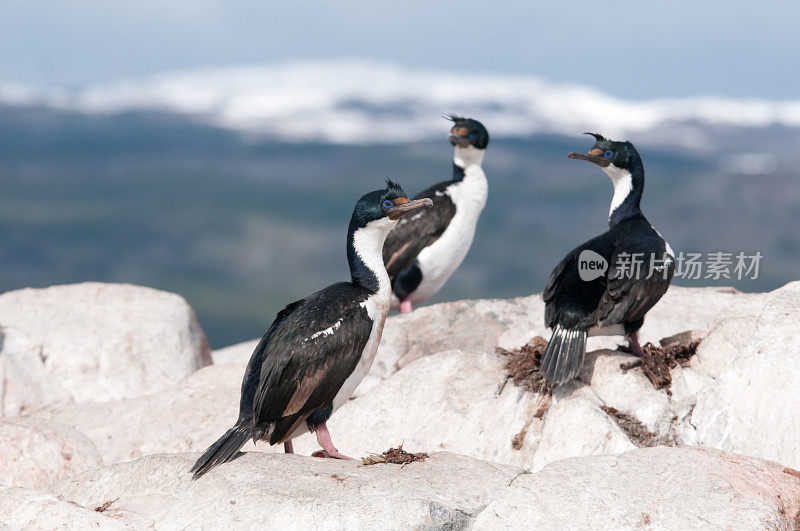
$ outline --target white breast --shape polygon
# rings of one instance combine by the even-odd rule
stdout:
[[[369,317],[373,322],[369,338],[356,368],[346,381],[334,399],[333,406],[335,410],[348,400],[357,387],[369,371],[376,355],[385,322],[390,308],[392,297],[391,284],[382,257],[382,250],[385,239],[391,229],[396,225],[396,221],[385,218],[379,221],[372,222],[364,229],[359,229],[354,236],[354,248],[365,264],[377,277],[379,286],[378,291],[361,304],[367,311]]]
[[[373,296],[362,304],[366,308],[373,323],[369,338],[358,364],[353,372],[348,378],[334,399],[333,404],[334,411],[347,401],[364,378],[369,372],[376,355],[387,315],[389,311],[391,292],[382,297],[380,293]]]
[[[466,168],[464,178],[459,182],[454,183],[447,187],[445,191],[456,206],[455,214],[441,236],[431,245],[421,251],[417,259],[422,272],[423,280],[411,296],[411,300],[414,305],[421,304],[438,292],[455,270],[459,267],[470,248],[479,216],[485,205],[488,193],[488,185],[485,175],[480,166],[472,165]]]

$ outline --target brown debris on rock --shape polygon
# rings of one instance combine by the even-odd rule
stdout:
[[[119,500],[119,498],[115,498],[115,499],[107,501],[102,504],[101,505],[94,508],[94,511],[102,513],[108,510],[112,504]]]
[[[688,331],[660,339],[660,346],[656,346],[649,342],[642,346],[646,356],[634,362],[619,365],[625,371],[641,365],[643,372],[656,389],[665,389],[666,393],[671,395],[670,387],[672,382],[670,371],[678,365],[685,366],[689,363],[689,359],[694,355],[703,337],[703,333],[696,331]],[[626,347],[622,351],[631,352]]]
[[[404,465],[418,461],[423,461],[430,456],[425,452],[414,453],[410,453],[404,450],[401,444],[399,447],[390,449],[379,455],[375,454],[362,458],[362,463],[367,466],[382,463],[397,464]]]
[[[515,435],[512,439],[512,448],[515,450],[519,450],[523,447],[527,433],[527,424],[520,432]]]
[[[536,336],[527,344],[520,348],[512,350],[504,349],[499,347],[495,349],[498,354],[507,357],[505,368],[509,379],[513,380],[514,384],[528,391],[550,395],[552,390],[540,368],[543,356],[547,346],[547,341],[540,336]]]
[[[625,433],[634,445],[638,447],[652,447],[661,445],[672,446],[674,442],[668,437],[659,436],[649,431],[646,426],[633,416],[623,413],[613,407],[601,406],[601,409],[614,419],[614,420]]]

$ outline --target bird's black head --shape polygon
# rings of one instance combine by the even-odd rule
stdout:
[[[448,140],[453,146],[464,147],[470,146],[483,151],[488,146],[489,140],[489,135],[487,130],[479,121],[469,118],[462,117],[451,114],[444,116],[454,123],[448,136]]]
[[[387,188],[367,193],[358,200],[349,224],[347,254],[353,282],[375,293],[380,289],[382,277],[388,287],[389,281],[383,260],[383,248],[386,237],[403,215],[423,207],[432,206],[432,200],[427,198],[410,200],[399,185],[387,179]]]
[[[351,229],[365,227],[373,222],[385,220],[393,226],[395,222],[407,213],[432,204],[430,199],[409,200],[400,185],[388,179],[386,188],[368,193],[361,197],[356,204],[351,221]]]
[[[611,141],[596,133],[587,133],[594,137],[596,141],[588,153],[569,153],[568,158],[589,161],[599,166],[610,178],[614,187],[614,193],[609,212],[609,225],[613,227],[626,219],[641,215],[640,204],[644,186],[644,168],[640,157],[633,144],[627,141]]]
[[[594,137],[596,141],[588,153],[581,153],[573,152],[568,154],[568,158],[580,160],[584,160],[592,162],[603,168],[607,168],[612,165],[617,168],[625,170],[632,171],[634,167],[641,164],[641,160],[637,151],[631,142],[627,141],[614,141],[606,139],[602,135],[595,133],[584,133]]]

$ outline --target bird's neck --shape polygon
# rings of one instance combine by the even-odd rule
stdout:
[[[479,166],[482,162],[485,152],[485,150],[478,149],[473,146],[461,147],[457,146],[454,148],[453,169],[453,181],[459,181],[463,180],[467,168],[473,165]]]
[[[613,182],[614,192],[609,211],[609,224],[612,228],[625,220],[642,215],[640,205],[644,184],[644,170],[642,164],[637,164],[630,170],[624,169],[611,165],[603,169]]]
[[[452,180],[455,182],[459,182],[463,180],[465,175],[465,169],[454,162],[453,165]]]
[[[352,223],[348,233],[348,240],[347,255],[353,284],[363,287],[372,294],[385,293],[388,297],[391,292],[391,284],[383,260],[383,245],[388,234],[397,223],[387,218],[383,218],[372,222],[363,227],[354,227]]]

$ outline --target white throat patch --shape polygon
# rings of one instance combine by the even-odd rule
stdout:
[[[471,145],[465,147],[456,146],[454,149],[454,162],[462,168],[466,169],[468,166],[476,164],[480,165],[485,154],[485,150],[478,149]]]
[[[389,233],[396,225],[397,221],[385,217],[370,222],[364,227],[357,229],[353,235],[354,245],[354,249],[359,258],[363,261],[364,265],[376,275],[379,283],[379,292],[391,292],[390,281],[383,260],[383,246],[386,238]]]
[[[624,201],[632,191],[632,174],[627,170],[622,169],[611,164],[601,169],[610,177],[614,187],[614,193],[609,211],[609,219],[613,213]]]

